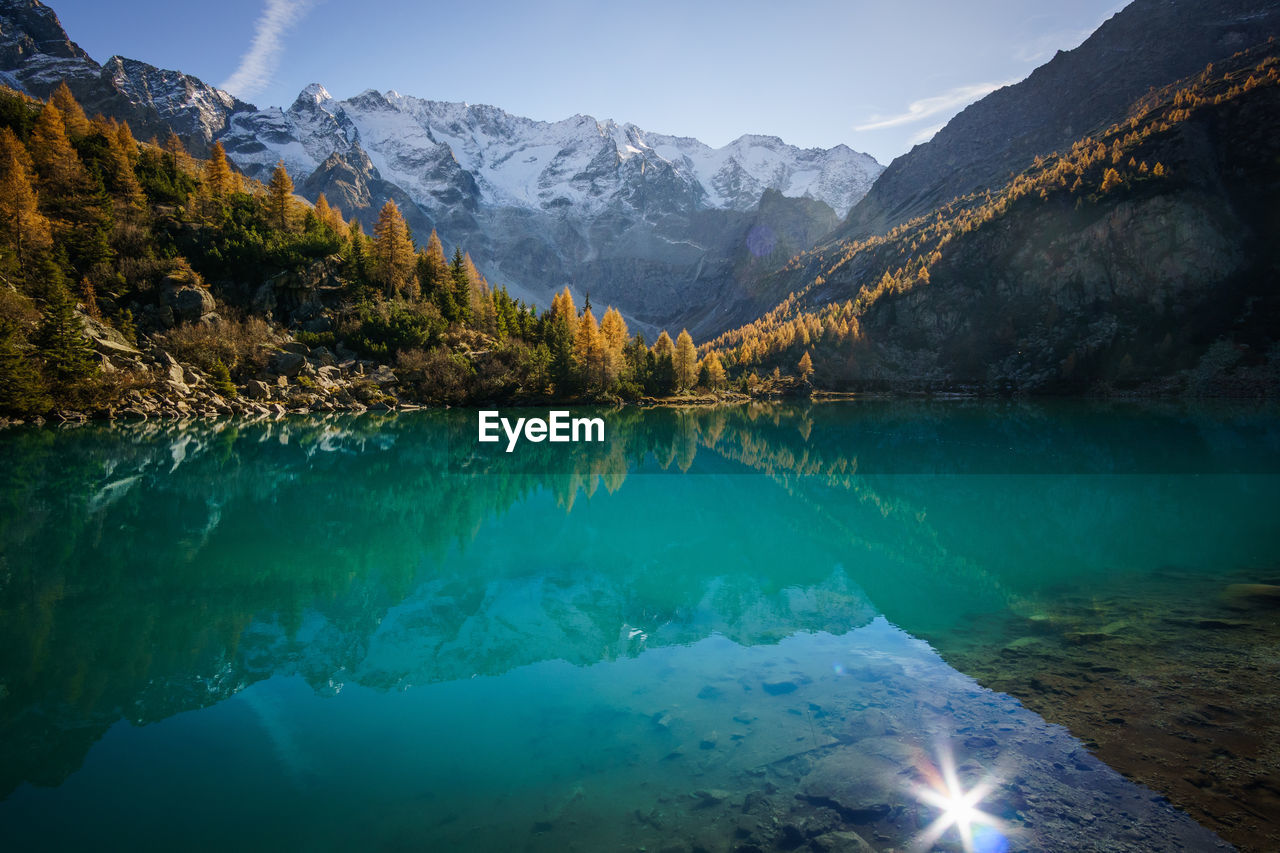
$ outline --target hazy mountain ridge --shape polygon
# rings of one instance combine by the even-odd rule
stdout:
[[[895,159],[834,235],[835,239],[858,239],[880,233],[966,194],[1001,185],[1041,156],[1068,148],[1076,140],[1123,118],[1132,103],[1152,89],[1199,72],[1204,66],[1280,34],[1280,4],[1266,0],[1136,0],[1114,15],[1076,49],[1059,53],[1020,82],[999,89],[959,112],[930,140]]]

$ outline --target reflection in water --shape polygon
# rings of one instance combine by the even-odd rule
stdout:
[[[855,834],[878,848],[934,834],[958,844],[957,828],[1034,847],[1077,833],[1082,819],[1118,850],[1176,837],[1192,847],[1215,843],[1191,823],[1096,760],[1065,732],[953,671],[915,637],[924,637],[949,660],[985,652],[1008,671],[1035,665],[1027,650],[1089,648],[1103,671],[1169,618],[1169,599],[1187,602],[1276,565],[1277,432],[1268,413],[1190,413],[1165,409],[868,403],[609,412],[606,445],[521,445],[513,455],[474,444],[474,412],[8,431],[0,437],[0,792],[0,829],[25,837],[84,842],[59,814],[97,815],[120,833],[128,821],[183,847],[182,828],[234,788],[233,819],[198,844],[233,843],[248,827],[325,847],[434,843],[497,849],[603,848],[703,837],[764,846]],[[1063,593],[1084,590],[1096,606],[1083,611]],[[1116,620],[1110,596],[1137,608]]]

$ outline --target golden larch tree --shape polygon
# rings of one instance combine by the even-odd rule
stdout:
[[[71,138],[76,140],[83,139],[91,133],[91,125],[84,111],[72,94],[64,79],[50,96],[49,102],[58,108],[62,116],[66,131]]]
[[[46,104],[41,110],[31,134],[30,148],[40,191],[61,198],[74,195],[84,188],[87,181],[87,175],[82,162],[69,141],[60,109],[51,104]]]
[[[798,366],[800,374],[802,380],[806,379],[812,374],[814,369],[810,353],[806,350],[799,361]]]
[[[621,373],[624,362],[623,352],[628,340],[628,331],[625,321],[617,308],[608,307],[601,321],[601,331],[603,342],[605,361],[605,373],[610,382],[617,379]]]
[[[210,156],[204,167],[204,184],[210,196],[215,199],[221,199],[230,193],[232,181],[231,170],[225,154],[225,150],[221,142],[215,142],[211,149]]]
[[[606,383],[603,338],[596,320],[590,308],[586,308],[578,320],[574,344],[574,360],[582,382],[589,387],[603,388]]]
[[[696,381],[698,373],[698,360],[696,348],[687,330],[682,330],[676,341],[673,361],[678,388],[685,389],[692,387]]]
[[[18,269],[23,269],[32,252],[49,248],[51,239],[49,223],[39,210],[38,199],[30,179],[32,166],[28,152],[10,128],[0,128],[0,228],[6,248],[12,250]]]
[[[374,251],[376,276],[384,287],[388,299],[404,292],[414,270],[415,252],[407,225],[396,204],[389,199],[382,208],[374,228]]]
[[[288,231],[290,222],[290,213],[294,185],[282,161],[278,161],[267,188],[267,210],[270,223],[281,230]]]

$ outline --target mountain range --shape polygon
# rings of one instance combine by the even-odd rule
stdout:
[[[1075,49],[1059,53],[1024,80],[993,92],[962,111],[934,136],[884,167],[847,147],[801,150],[770,136],[745,136],[721,148],[581,115],[550,123],[518,117],[491,106],[441,102],[371,90],[339,100],[318,84],[307,86],[290,107],[258,109],[189,75],[114,56],[101,66],[69,39],[53,11],[36,0],[0,0],[0,82],[42,98],[64,81],[87,110],[127,120],[139,137],[176,135],[198,156],[220,141],[237,169],[260,180],[283,161],[306,199],[326,198],[369,228],[386,199],[397,202],[420,242],[435,228],[448,248],[464,246],[490,281],[541,307],[561,288],[619,308],[636,331],[685,327],[721,354],[731,377],[777,367],[791,371],[810,349],[817,382],[830,387],[1103,391],[1127,384],[1161,392],[1222,387],[1206,377],[1240,367],[1271,388],[1280,372],[1273,331],[1279,310],[1267,284],[1280,267],[1272,202],[1279,187],[1273,54],[1280,25],[1278,0],[1134,0]]]
[[[204,155],[214,141],[222,142],[231,161],[248,176],[266,180],[278,161],[285,163],[303,196],[313,201],[322,193],[345,214],[371,226],[385,200],[396,200],[421,243],[436,228],[448,248],[465,246],[487,277],[520,298],[545,307],[561,287],[615,305],[640,329],[687,326],[697,334],[719,331],[730,321],[719,316],[760,266],[777,265],[832,229],[866,193],[884,168],[871,157],[842,145],[828,150],[795,148],[772,136],[746,135],[717,150],[692,138],[651,133],[635,126],[579,115],[557,122],[533,121],[490,106],[440,102],[373,90],[339,101],[318,84],[307,86],[290,107],[259,109],[188,75],[116,56],[100,66],[69,38],[52,10],[36,0],[1,0],[0,5],[0,81],[32,95],[45,97],[63,80],[86,109],[129,121],[139,138],[176,132],[193,154]]]

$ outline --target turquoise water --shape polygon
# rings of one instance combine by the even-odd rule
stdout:
[[[1220,833],[1263,839],[1275,826],[1215,825],[1215,804],[1137,782],[1159,778],[1106,763],[1108,724],[1074,720],[1086,698],[1021,687],[1086,648],[1091,679],[1152,679],[1201,648],[1235,685],[1250,675],[1235,655],[1262,642],[1273,612],[1228,590],[1279,581],[1280,422],[1270,410],[1122,405],[870,402],[608,412],[604,445],[522,445],[512,454],[476,444],[474,411],[8,430],[0,434],[0,830],[6,849],[213,849],[654,850],[885,849],[1073,849],[1084,831],[1096,849],[1217,849]],[[961,790],[984,786],[972,837],[934,823],[945,812],[925,792],[951,761]]]

